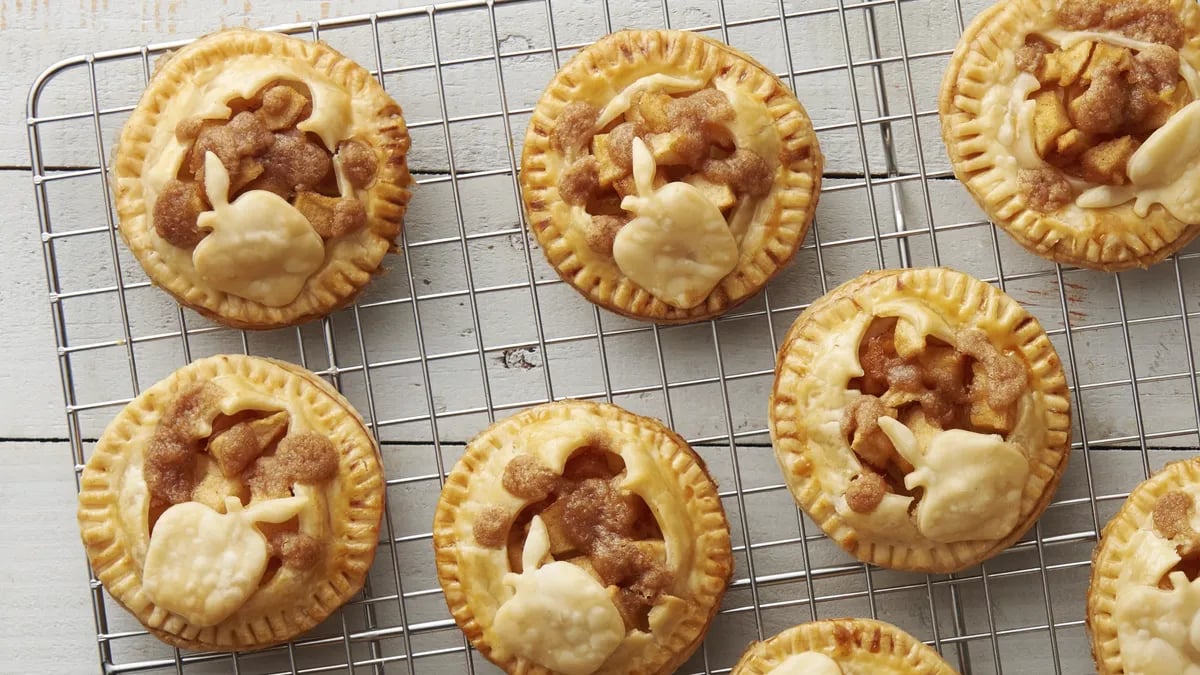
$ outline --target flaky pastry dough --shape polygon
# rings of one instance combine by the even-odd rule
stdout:
[[[955,671],[934,650],[894,625],[871,619],[840,618],[805,623],[790,628],[763,641],[752,643],[732,670],[731,675],[953,675]]]
[[[661,674],[673,672],[699,645],[733,573],[729,530],[717,491],[702,462],[685,441],[658,422],[607,404],[564,401],[534,407],[496,424],[471,441],[445,483],[435,516],[433,534],[438,577],[452,615],[476,649],[509,673],[587,675],[592,673]]]
[[[522,156],[521,186],[529,226],[558,274],[593,303],[628,316],[664,323],[682,323],[716,316],[754,296],[793,256],[806,235],[816,207],[823,161],[810,119],[791,91],[765,67],[730,46],[694,33],[659,30],[628,30],[615,33],[584,49],[559,71],[539,100],[529,125]]]
[[[1029,251],[1055,261],[1107,271],[1150,266],[1185,246],[1200,230],[1200,196],[1193,187],[1200,178],[1200,135],[1192,133],[1200,118],[1200,8],[1192,0],[1005,0],[982,12],[964,32],[943,80],[939,106],[943,135],[955,173],[992,220]]]
[[[361,589],[374,556],[384,500],[384,486],[376,446],[364,423],[345,398],[316,375],[287,363],[249,356],[221,355],[194,361],[148,389],[123,408],[101,436],[81,475],[78,519],[88,558],[104,589],[161,640],[180,648],[242,651],[286,641],[317,625]]]
[[[1135,487],[1114,517],[1104,527],[1093,556],[1086,619],[1097,669],[1100,675],[1170,673],[1193,675],[1200,672],[1200,582],[1196,581],[1200,552],[1200,520],[1197,516],[1196,500],[1200,497],[1200,463],[1195,458],[1170,464]]]
[[[386,253],[394,249],[408,201],[411,179],[405,162],[410,143],[401,110],[366,69],[326,45],[266,32],[238,29],[210,34],[163,59],[120,136],[112,176],[121,235],[152,281],[183,304],[219,322],[238,328],[270,328],[303,323],[350,303],[377,271]]]
[[[985,559],[1010,545],[1026,531],[1049,502],[1067,462],[1071,418],[1065,378],[1054,348],[1036,320],[1001,290],[948,268],[875,271],[848,282],[812,304],[793,324],[778,355],[769,421],[776,455],[793,496],[832,539],[860,560],[892,568],[931,572],[954,572]]]

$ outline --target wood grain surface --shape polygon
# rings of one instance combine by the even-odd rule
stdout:
[[[29,156],[26,99],[33,80],[61,59],[98,54],[51,73],[39,95],[37,117],[87,115],[37,124],[59,290],[74,385],[78,444],[84,454],[123,401],[194,356],[243,348],[334,372],[346,396],[377,422],[387,461],[394,544],[381,550],[372,585],[373,598],[405,593],[408,622],[428,624],[409,644],[393,631],[376,643],[383,659],[420,651],[416,672],[462,672],[461,637],[449,623],[433,575],[427,534],[441,468],[489,421],[489,400],[499,416],[550,396],[606,396],[637,412],[665,418],[700,447],[727,495],[737,545],[750,543],[762,612],[753,612],[746,554],[739,553],[737,579],[704,652],[680,672],[728,668],[760,625],[767,634],[810,617],[810,596],[820,617],[875,614],[937,644],[953,664],[978,672],[1038,672],[1091,673],[1082,617],[1088,558],[1097,529],[1146,470],[1192,454],[1200,442],[1193,343],[1200,303],[1200,247],[1150,270],[1112,275],[1054,268],[997,234],[949,172],[934,112],[939,79],[963,23],[986,4],[981,0],[869,1],[872,16],[849,0],[611,0],[607,13],[589,0],[532,0],[485,9],[417,14],[377,24],[386,86],[403,106],[415,140],[410,162],[420,181],[406,225],[407,256],[394,256],[355,309],[297,330],[244,335],[215,328],[151,287],[123,246],[113,247],[100,170],[158,52],[110,60],[104,52],[191,38],[224,27],[301,23],[419,5],[415,2],[282,0],[0,1],[0,199],[4,205],[5,264],[0,265],[0,345],[9,366],[0,370],[0,507],[11,552],[1,558],[0,673],[98,673],[98,650],[85,564],[74,523],[74,473]],[[817,529],[797,517],[767,446],[766,407],[777,341],[800,310],[826,290],[868,269],[902,265],[944,264],[999,284],[1040,318],[1064,358],[1075,394],[1075,454],[1058,498],[1033,540],[956,580],[862,570],[824,540],[801,541]],[[523,236],[510,164],[532,106],[557,64],[610,28],[664,26],[664,7],[672,27],[705,29],[786,75],[817,125],[828,172],[814,230],[793,264],[758,298],[722,321],[659,330],[593,309],[561,283]],[[289,663],[347,673],[336,664],[371,658],[366,639],[344,646],[340,641],[186,666],[183,673],[290,672]],[[176,672],[173,653],[146,636],[113,640],[115,662],[163,666],[149,672]],[[374,69],[376,43],[369,24],[320,28],[319,37]],[[318,636],[364,630],[361,604],[321,627]],[[394,599],[373,604],[379,625],[398,626],[400,605]],[[127,615],[106,602],[111,632],[137,629]],[[806,561],[822,575],[810,585],[800,573]],[[884,150],[885,129],[895,148],[893,164]],[[386,672],[409,672],[398,660]]]

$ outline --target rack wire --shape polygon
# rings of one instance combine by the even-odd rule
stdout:
[[[293,360],[331,380],[366,416],[383,449],[389,505],[376,562],[364,592],[318,629],[288,645],[246,655],[180,653],[152,639],[110,599],[88,570],[102,673],[496,672],[464,640],[444,607],[434,573],[429,527],[440,484],[468,438],[496,419],[542,401],[571,397],[605,400],[663,419],[692,442],[720,483],[735,538],[736,575],[706,642],[680,673],[726,673],[748,643],[799,622],[836,616],[873,616],[896,624],[931,644],[964,673],[1087,672],[1092,668],[1082,619],[1090,556],[1099,529],[1136,482],[1200,440],[1200,403],[1191,329],[1200,277],[1192,248],[1148,271],[1108,275],[1052,265],[1023,253],[984,219],[949,172],[939,141],[935,91],[957,36],[983,0],[671,0],[589,4],[531,0],[471,1],[277,27],[283,32],[326,41],[366,65],[404,108],[414,142],[410,163],[419,182],[397,257],[355,306],[290,331],[248,333],[217,327],[154,290],[118,239],[106,172],[115,138],[160,55],[185,43],[158,44],[79,56],[51,66],[31,87],[27,117],[33,179],[76,478],[106,421],[141,389],[194,358],[231,350]],[[962,269],[1011,293],[1041,319],[1067,366],[1074,406],[1073,458],[1056,500],[1026,539],[985,564],[956,575],[913,575],[863,566],[842,553],[796,508],[776,469],[766,429],[766,405],[779,339],[799,312],[834,285],[873,268],[942,264]],[[619,318],[590,306],[555,277],[522,227],[516,167],[525,124],[544,83],[575,50],[624,25],[698,30],[741,48],[775,70],[810,109],[827,162],[825,188],[812,234],[795,261],[759,298],[717,321],[660,328]]]

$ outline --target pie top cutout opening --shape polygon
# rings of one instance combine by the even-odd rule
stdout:
[[[126,476],[125,498],[144,502],[145,513],[142,582],[145,592],[155,604],[177,614],[195,626],[214,626],[232,615],[259,589],[271,584],[282,568],[300,574],[322,567],[322,561],[334,552],[327,550],[329,530],[322,491],[338,471],[339,455],[330,438],[305,428],[282,403],[260,395],[242,396],[232,393],[240,387],[220,377],[182,390],[172,398],[143,451],[141,477]],[[196,586],[219,581],[208,593],[196,593]]]
[[[851,397],[840,422],[842,432],[861,469],[843,490],[842,499],[851,520],[890,518],[913,515],[920,534],[937,543],[1002,538],[1017,525],[1028,466],[1024,451],[1007,440],[1018,425],[1020,399],[1027,398],[1028,375],[1019,354],[998,350],[983,331],[974,328],[958,329],[950,340],[923,334],[908,317],[876,317],[868,324],[857,349],[857,362],[863,374],[846,383]]]
[[[503,535],[511,570],[518,574],[524,573],[523,553],[539,543],[529,543],[534,517],[539,518],[548,540],[547,556],[542,562],[566,561],[579,567],[606,587],[616,588],[614,599],[627,630],[649,631],[649,612],[659,599],[673,585],[673,575],[666,565],[666,546],[654,514],[639,495],[620,487],[626,471],[620,456],[596,446],[585,446],[574,452],[559,476],[533,455],[518,455],[505,468],[501,484],[512,494],[531,501],[511,523],[499,513],[476,522],[475,533],[479,543],[498,541],[506,524],[509,530]]]
[[[561,111],[551,135],[551,145],[562,154],[563,168],[558,183],[559,194],[572,209],[574,220],[583,228],[588,246],[598,254],[610,256],[622,272],[665,303],[684,310],[699,305],[738,263],[740,241],[760,201],[771,190],[779,164],[779,141],[765,105],[716,80],[655,74],[641,76],[603,107],[584,101],[571,102]]]
[[[351,137],[345,118],[350,101],[343,94],[336,97],[303,81],[276,79],[263,84],[243,98],[241,89],[228,89],[222,102],[228,112],[200,110],[181,118],[146,182],[155,233],[173,247],[189,251],[197,272],[214,288],[275,308],[294,301],[311,275],[326,261],[326,242],[352,233],[367,226],[367,210],[360,196],[373,185],[380,164],[369,144]],[[260,249],[248,256],[246,248]]]

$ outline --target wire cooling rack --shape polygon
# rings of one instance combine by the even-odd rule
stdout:
[[[1134,484],[1167,461],[1197,447],[1200,421],[1191,321],[1200,315],[1198,254],[1186,251],[1149,271],[1109,275],[1055,266],[1027,255],[983,219],[945,165],[935,108],[939,79],[962,27],[983,5],[965,0],[673,0],[599,3],[500,0],[467,2],[285,26],[279,30],[330,43],[370,68],[404,108],[414,142],[410,163],[418,182],[401,249],[355,306],[300,328],[252,334],[217,327],[153,289],[118,239],[106,177],[112,146],[159,56],[182,42],[83,55],[54,65],[34,83],[29,100],[28,126],[33,176],[76,476],[108,418],[142,389],[195,357],[232,350],[292,360],[324,375],[358,406],[381,442],[390,501],[376,562],[364,593],[312,633],[288,645],[248,655],[179,653],[151,638],[88,576],[101,670],[107,673],[496,672],[464,640],[446,611],[434,574],[429,528],[440,484],[468,438],[496,419],[542,401],[571,397],[607,400],[664,420],[692,441],[721,485],[735,543],[736,576],[703,646],[680,673],[726,673],[749,642],[811,618],[871,616],[895,623],[932,645],[963,673],[1092,672],[1083,620],[1090,554],[1100,528]],[[955,575],[923,576],[865,567],[846,556],[797,510],[780,478],[766,431],[767,400],[778,341],[798,313],[828,289],[870,268],[942,264],[955,267],[1002,287],[1038,315],[1067,366],[1073,394],[1075,451],[1062,486],[1038,525],[1022,542],[983,565]],[[815,226],[794,263],[760,297],[715,322],[659,328],[595,310],[556,278],[523,230],[515,168],[525,124],[542,87],[570,54],[608,32],[625,26],[684,28],[710,34],[757,57],[797,91],[816,124],[828,171]]]

